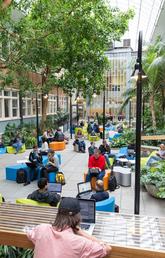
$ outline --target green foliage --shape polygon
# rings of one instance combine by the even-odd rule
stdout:
[[[157,196],[157,197],[161,198],[165,198],[165,161],[159,161],[156,165],[156,167],[146,167],[142,170],[141,177],[141,181],[143,184],[154,185],[158,189]]]
[[[36,145],[35,129],[35,125],[31,124],[25,124],[22,126],[18,126],[17,128],[15,124],[7,124],[5,131],[2,137],[3,142],[5,146],[9,145],[11,140],[18,134],[19,134],[24,141],[25,143],[26,148],[32,148],[35,143]]]
[[[60,126],[64,125],[67,121],[69,118],[69,114],[67,112],[57,111],[57,114],[53,115],[48,115],[45,123],[45,127],[48,129],[52,129],[50,128],[56,129]]]
[[[133,130],[127,129],[126,129],[119,138],[115,139],[113,139],[111,147],[114,148],[119,148],[124,146],[128,146],[130,144],[135,143],[135,132]]]
[[[0,249],[0,258],[32,258],[33,256],[34,251],[30,249],[26,249],[18,248],[14,246],[2,246],[1,244]]]
[[[23,0],[17,3],[17,8],[25,15],[20,15],[20,19],[15,20],[9,16],[7,24],[0,20],[1,36],[0,41],[3,42],[7,39],[10,46],[10,51],[7,43],[4,59],[6,65],[9,69],[7,77],[12,70],[16,75],[14,79],[22,89],[25,87],[25,83],[21,83],[26,76],[29,70],[36,72],[41,71],[44,80],[40,86],[42,91],[48,93],[54,86],[58,84],[67,92],[76,89],[81,89],[85,95],[92,95],[94,87],[99,92],[104,83],[104,70],[109,66],[108,61],[104,54],[113,40],[119,40],[127,29],[129,20],[134,16],[134,12],[130,10],[123,12],[118,9],[112,9],[105,4],[105,1],[100,0],[92,1],[84,0],[78,1],[72,0],[68,1],[62,0],[52,0],[44,1],[46,0],[27,1]],[[63,68],[64,75],[59,78],[59,73]],[[36,85],[31,85],[35,89],[36,91]]]

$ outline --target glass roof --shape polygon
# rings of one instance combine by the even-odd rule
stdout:
[[[137,44],[138,34],[141,29],[143,32],[143,41],[145,42],[149,42],[151,38],[151,35],[156,24],[162,7],[165,0],[107,0],[109,3],[111,7],[118,7],[120,10],[125,11],[129,8],[133,8],[135,12],[135,14],[134,18],[130,21],[129,26],[129,31],[127,31],[123,37],[123,39],[131,39],[131,46],[135,51],[137,48]]]

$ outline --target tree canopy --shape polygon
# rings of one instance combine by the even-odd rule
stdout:
[[[43,91],[48,91],[53,86],[58,83],[66,91],[73,89],[80,89],[85,93],[92,94],[94,86],[99,92],[104,82],[103,77],[104,71],[109,64],[104,54],[113,40],[119,40],[128,27],[128,22],[133,15],[133,11],[122,12],[117,9],[112,9],[107,6],[105,1],[99,0],[90,1],[86,0],[46,0],[26,1],[22,0],[17,3],[14,0],[10,8],[14,10],[12,15],[8,18],[7,22],[0,21],[1,37],[1,43],[7,48],[2,52],[7,66],[12,71],[16,71],[17,75],[24,74],[28,71],[41,72],[47,77],[43,86]],[[59,75],[62,68],[64,72],[59,79]],[[16,10],[20,10],[20,13],[16,12]]]

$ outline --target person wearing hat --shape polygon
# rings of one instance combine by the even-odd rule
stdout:
[[[53,225],[49,224],[41,224],[30,230],[30,229],[26,230],[27,236],[35,245],[34,252],[34,258],[60,258],[58,257],[67,258],[97,258],[105,257],[110,254],[111,250],[110,246],[105,244],[94,237],[89,235],[80,229],[80,223],[81,219],[80,212],[80,207],[78,199],[69,197],[66,197],[61,200],[55,221]]]

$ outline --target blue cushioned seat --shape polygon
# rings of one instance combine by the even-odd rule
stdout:
[[[6,180],[9,180],[16,181],[17,170],[23,168],[21,169],[25,169],[27,172],[28,168],[26,164],[17,164],[19,165],[10,166],[6,167]]]
[[[0,148],[0,154],[5,154],[6,152],[6,147],[2,148]]]
[[[96,202],[96,211],[112,212],[116,211],[115,210],[115,198],[112,196],[107,199],[102,201]]]

